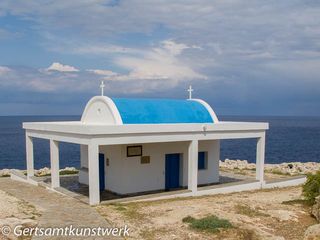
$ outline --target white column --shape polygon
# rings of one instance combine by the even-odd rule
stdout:
[[[89,201],[90,205],[94,205],[100,203],[100,199],[99,180],[99,148],[98,144],[90,143],[88,147],[88,161],[89,181]]]
[[[220,178],[219,168],[220,152],[220,140],[213,140],[212,143],[212,145],[210,145],[212,149],[212,155],[208,157],[208,161],[210,161],[211,162],[207,164],[212,164],[214,165],[210,167],[210,171],[214,176],[213,181],[215,182],[219,182]]]
[[[256,164],[256,179],[260,181],[259,182],[263,183],[264,181],[264,170],[265,152],[265,131],[262,136],[257,139]]]
[[[88,168],[88,145],[82,145],[81,143],[80,148],[80,165],[81,169],[83,167]]]
[[[50,140],[50,153],[51,171],[51,187],[54,188],[60,187],[59,167],[59,142],[54,140]]]
[[[27,177],[30,178],[30,177],[34,176],[34,156],[33,141],[32,137],[31,137],[26,134],[26,153],[27,173]]]
[[[188,189],[191,190],[194,195],[197,191],[197,186],[198,162],[198,140],[193,140],[189,143],[188,152]]]

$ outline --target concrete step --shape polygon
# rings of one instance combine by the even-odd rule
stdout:
[[[34,185],[38,185],[38,182],[34,180],[31,178],[27,178],[27,176],[21,171],[14,169],[16,170],[11,170],[11,174],[10,178],[13,180],[22,182],[27,183]]]
[[[57,187],[59,188],[55,188],[54,190],[62,194],[67,196],[72,197],[87,204],[89,204],[89,199],[88,197],[71,191],[67,189],[62,187]]]
[[[14,169],[10,171],[12,173],[10,174],[21,178],[27,180],[27,176],[25,175],[24,174],[22,171],[15,169]]]
[[[47,188],[45,189],[50,188],[51,188],[51,185],[47,183],[43,182],[38,182],[38,186],[40,187]]]

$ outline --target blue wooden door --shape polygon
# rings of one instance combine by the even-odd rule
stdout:
[[[168,189],[178,188],[180,186],[179,182],[180,176],[179,178],[180,168],[180,154],[166,154],[165,159],[165,188]]]
[[[104,191],[105,189],[105,161],[104,154],[99,153],[99,187],[100,191]]]
[[[206,169],[206,153],[204,152],[198,152],[198,170],[201,170]]]

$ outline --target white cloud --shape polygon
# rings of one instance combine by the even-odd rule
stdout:
[[[64,65],[58,62],[55,62],[53,63],[45,70],[50,71],[67,72],[77,72],[80,70],[72,66],[68,65]]]
[[[193,51],[198,51],[198,48],[181,43],[178,43],[172,40],[161,41],[158,46],[140,51],[136,54],[122,56],[121,55],[113,59],[113,63],[122,68],[122,72],[117,72],[107,69],[86,69],[84,72],[72,66],[54,62],[47,69],[22,68],[16,67],[12,70],[12,74],[0,79],[0,86],[8,87],[21,88],[25,90],[44,92],[73,92],[80,91],[85,92],[98,90],[101,77],[110,81],[106,81],[107,89],[112,89],[112,93],[139,93],[161,89],[166,89],[175,87],[180,83],[186,81],[191,81],[196,79],[201,80],[207,79],[207,77],[196,70],[191,65],[183,56],[188,50]],[[11,71],[8,67],[0,67],[0,73]]]
[[[184,61],[183,55],[187,49],[194,49],[195,47],[173,41],[174,40],[167,40],[160,43],[155,47],[142,50],[134,49],[130,50],[132,54],[126,55],[120,55],[112,60],[114,65],[115,64],[124,70],[118,73],[108,69],[102,69],[94,68],[81,71],[75,67],[57,62],[52,63],[48,68],[43,69],[39,69],[23,67],[15,67],[11,68],[0,65],[0,82],[0,87],[13,88],[20,88],[28,91],[45,92],[95,92],[99,90],[99,80],[102,78],[106,79],[107,92],[111,88],[113,93],[122,93],[135,94],[158,89],[167,89],[177,86],[178,83],[195,79],[206,79],[206,77],[193,69],[189,63]]]
[[[0,88],[16,89],[20,89],[25,91],[46,92],[68,92],[89,91],[95,87],[99,87],[99,81],[93,76],[89,76],[84,72],[80,74],[77,72],[69,72],[66,75],[65,72],[57,71],[53,74],[48,74],[47,70],[28,67],[9,66],[11,67],[0,66]]]
[[[87,69],[88,72],[91,72],[95,74],[105,76],[110,77],[118,75],[118,74],[110,70],[94,69]]]
[[[234,64],[250,60],[249,69],[254,69],[253,65],[260,61],[268,61],[272,59],[308,58],[311,54],[317,55],[319,47],[320,4],[316,1],[285,0],[281,1],[273,0],[263,4],[257,0],[243,2],[239,0],[216,1],[210,0],[188,1],[157,1],[153,2],[142,0],[123,1],[111,4],[107,1],[92,0],[66,1],[61,0],[51,1],[45,4],[35,0],[24,1],[20,0],[13,1],[7,0],[1,0],[0,7],[4,12],[23,19],[27,18],[32,20],[40,33],[44,38],[44,45],[52,50],[81,54],[91,57],[99,57],[118,61],[118,55],[129,55],[134,58],[145,59],[150,43],[154,43],[168,35],[177,41],[184,43],[178,45],[168,41],[164,42],[161,50],[166,49],[175,56],[190,47],[194,48],[198,46],[200,54],[189,56],[189,60],[184,60],[183,65],[200,67],[205,65],[210,72],[217,62],[226,69]],[[294,55],[296,51],[300,52],[299,56]],[[138,43],[140,47],[131,47]],[[63,34],[69,30],[68,35]],[[154,74],[148,74],[153,78]],[[210,79],[216,77],[210,75]]]
[[[0,76],[4,75],[12,71],[11,70],[11,69],[5,66],[0,66]]]
[[[190,48],[190,47],[185,44],[181,43],[177,43],[172,40],[166,40],[162,42],[162,49],[160,49],[161,52],[163,48],[164,49],[167,50],[171,55],[175,56],[181,54],[183,50]]]
[[[133,86],[138,86],[137,91],[177,86],[188,81],[208,79],[208,82],[215,83],[217,78],[220,83],[230,81],[245,85],[248,80],[256,81],[250,76],[263,76],[265,82],[270,81],[282,72],[286,72],[290,80],[293,71],[287,67],[287,62],[306,62],[319,58],[319,48],[320,4],[316,1],[285,0],[281,1],[272,0],[262,3],[258,0],[248,1],[233,0],[219,1],[210,0],[188,1],[149,1],[141,0],[123,1],[110,5],[107,1],[91,0],[66,1],[62,0],[50,1],[45,4],[35,0],[24,1],[1,0],[0,11],[18,18],[31,20],[35,27],[35,31],[42,37],[41,42],[42,46],[49,47],[51,51],[58,51],[88,60],[103,62],[122,68],[122,72],[116,73],[102,72],[106,70],[90,69],[95,71],[79,71],[79,79],[85,76],[95,79],[104,75],[106,79],[115,80],[112,84],[123,84],[121,91],[125,92]],[[308,74],[309,66],[302,65],[297,69],[316,81],[318,79],[316,74]],[[55,79],[52,85],[61,84],[72,87],[72,80]],[[45,85],[52,81],[41,76],[38,80]],[[56,75],[60,74],[60,67],[54,67]],[[168,38],[175,39],[163,41],[159,46],[159,41]],[[79,70],[69,65],[72,70]],[[303,71],[302,67],[308,70]]]
[[[149,96],[146,92],[173,97],[185,89],[189,82],[196,80],[202,84],[194,84],[197,94],[202,90],[201,97],[221,101],[220,106],[232,106],[240,101],[246,102],[246,108],[251,109],[250,104],[255,103],[259,109],[265,109],[258,104],[264,99],[273,106],[275,101],[281,105],[281,97],[291,96],[290,104],[294,105],[303,99],[313,101],[317,107],[314,112],[319,108],[319,89],[320,2],[315,0],[252,1],[230,0],[220,1],[216,0],[178,1],[160,0],[148,1],[144,0],[114,1],[110,5],[108,0],[83,0],[71,1],[59,0],[42,2],[37,0],[0,0],[0,15],[8,15],[23,23],[22,35],[28,40],[30,36],[39,36],[35,45],[45,48],[50,57],[50,52],[57,52],[68,59],[76,58],[84,63],[91,61],[89,71],[82,71],[70,65],[72,72],[58,71],[64,68],[54,66],[53,70],[20,68],[9,66],[11,71],[0,67],[0,87],[30,91],[53,92],[70,96],[73,94],[63,94],[81,91],[87,94],[99,93],[99,79],[106,78],[106,92],[113,95],[138,93],[142,96]],[[0,26],[0,39],[6,44],[10,36],[6,27],[2,31]],[[22,30],[13,26],[12,30]]]
[[[191,48],[193,48],[181,43],[177,43],[171,40],[167,40],[162,42],[160,46],[149,50],[144,51],[142,56],[132,57],[128,56],[118,57],[115,61],[116,64],[123,68],[127,69],[129,72],[128,74],[120,75],[113,79],[118,80],[169,80],[173,86],[182,81],[187,81],[197,79],[207,79],[206,76],[194,70],[188,63],[184,62],[182,57],[180,57],[184,50]]]

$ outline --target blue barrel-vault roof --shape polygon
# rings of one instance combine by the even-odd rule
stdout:
[[[163,99],[144,99],[116,98],[112,98],[119,112],[122,119],[123,124],[158,124],[181,123],[213,123],[214,121],[207,109],[204,105],[199,102],[192,100],[185,100]]]

